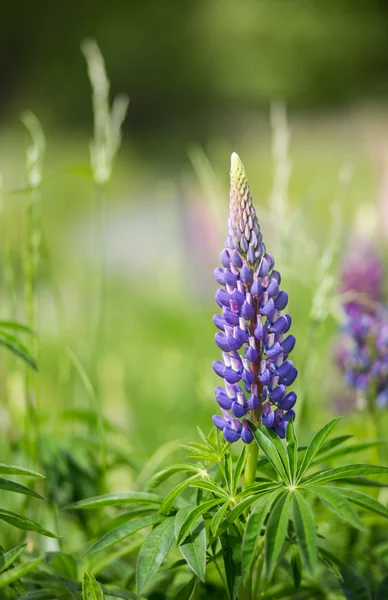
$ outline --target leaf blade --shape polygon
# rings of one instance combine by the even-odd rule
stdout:
[[[91,547],[83,556],[90,555],[107,548],[112,545],[118,543],[148,526],[158,524],[163,520],[163,516],[153,514],[141,518],[135,519],[120,525],[106,534]]]
[[[316,433],[308,446],[300,467],[299,467],[297,475],[297,481],[299,482],[315,457],[319,451],[322,445],[334,427],[341,418],[336,418],[329,422]]]
[[[298,543],[306,563],[310,572],[313,573],[317,562],[317,541],[316,528],[314,516],[308,503],[301,493],[295,490],[293,494],[293,520]]]
[[[204,521],[202,517],[200,517],[199,522],[195,523],[195,526],[191,528],[188,535],[185,539],[183,543],[179,545],[179,549],[187,563],[194,573],[201,581],[205,582],[206,562],[206,530]],[[179,510],[175,517],[175,535],[177,539],[182,524],[190,511],[190,507],[186,507]]]
[[[168,517],[151,532],[142,546],[138,556],[136,571],[136,583],[138,595],[144,588],[157,572],[167,554],[170,549],[174,539],[174,531],[175,521],[174,517]]]

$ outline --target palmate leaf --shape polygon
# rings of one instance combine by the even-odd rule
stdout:
[[[218,485],[210,481],[200,479],[196,479],[189,484],[189,487],[197,488],[212,492],[215,496],[226,499],[230,499],[229,498],[228,494]]]
[[[136,569],[136,582],[138,595],[145,587],[157,572],[170,549],[174,539],[174,535],[175,517],[168,517],[151,532],[142,546],[138,557]]]
[[[297,476],[297,480],[300,481],[306,471],[309,467],[314,458],[317,454],[328,436],[333,428],[339,420],[339,418],[336,418],[328,423],[323,427],[315,434],[308,447],[302,461],[301,465],[298,470]]]
[[[12,481],[6,480],[0,477],[0,489],[17,493],[33,497],[44,500],[42,496],[33,490],[27,487]]]
[[[106,534],[91,547],[84,555],[89,555],[107,548],[108,547],[121,541],[143,529],[146,527],[160,523],[163,519],[162,515],[153,514],[141,518],[135,519],[120,525]]]
[[[0,509],[0,519],[10,524],[19,529],[27,531],[33,531],[38,533],[47,537],[55,538],[59,538],[60,536],[46,529],[34,521],[30,520],[25,517],[4,509]]]
[[[104,600],[104,595],[102,590],[100,586],[95,578],[92,574],[85,571],[83,576],[82,583],[82,596],[83,600]]]
[[[243,581],[245,582],[247,578],[255,557],[255,553],[258,545],[260,533],[268,513],[276,499],[280,496],[281,492],[277,491],[265,494],[259,499],[248,519],[245,529],[242,546],[242,569]]]
[[[320,471],[309,476],[300,482],[306,486],[312,484],[328,482],[347,477],[355,477],[367,475],[374,475],[382,473],[388,474],[388,467],[364,464],[353,464]]]
[[[300,587],[303,576],[303,566],[297,545],[293,545],[291,551],[291,555],[290,562],[293,579],[295,588],[297,589]]]
[[[185,584],[179,589],[177,591],[175,597],[174,595],[175,600],[191,600],[195,591],[197,583],[197,579],[194,577]]]
[[[272,442],[275,447],[278,454],[282,463],[286,477],[284,480],[291,483],[291,473],[290,468],[289,457],[284,444],[280,437],[271,429],[264,427],[263,432]]]
[[[114,493],[88,498],[65,506],[64,509],[69,510],[81,510],[101,508],[107,506],[118,506],[130,504],[153,504],[160,505],[163,499],[161,497],[151,493],[139,492],[120,492],[118,493]]]
[[[314,459],[313,463],[316,464],[328,460],[332,460],[344,456],[348,456],[352,454],[356,453],[384,444],[384,440],[373,440],[375,441],[362,442],[354,444],[340,448],[335,448],[326,452],[321,453]]]
[[[340,518],[361,531],[365,531],[365,527],[359,518],[357,513],[349,503],[341,492],[341,488],[327,486],[311,485],[307,489],[316,495]]]
[[[130,511],[122,513],[106,522],[101,528],[100,532],[104,535],[109,532],[121,525],[130,521],[137,518],[147,516],[151,514],[155,514],[157,510],[157,506],[149,505],[145,505],[134,508]]]
[[[221,505],[214,515],[211,522],[211,531],[215,536],[215,532],[219,529],[218,528],[221,522],[224,518],[226,513],[229,509],[229,501]]]
[[[264,434],[260,429],[256,427],[253,423],[249,422],[250,428],[254,436],[256,442],[262,450],[268,459],[275,470],[284,482],[288,482],[288,475],[285,468],[281,458],[276,447],[271,439]]]
[[[0,588],[7,586],[19,580],[23,576],[32,571],[41,563],[45,556],[43,555],[37,558],[26,562],[11,569],[5,571],[0,574]]]
[[[317,557],[317,540],[316,527],[313,513],[308,502],[305,499],[296,489],[293,494],[293,521],[298,544],[308,568],[312,574],[313,573],[316,565]]]
[[[28,543],[23,543],[25,544],[20,545],[1,555],[0,556],[0,573],[6,570],[18,557],[23,551]]]
[[[370,589],[366,581],[358,574],[352,569],[348,568],[344,568],[341,572],[343,578],[342,585],[343,590],[346,600],[372,600],[372,594]]]
[[[243,489],[237,496],[238,499],[253,494],[259,494],[277,489],[284,486],[279,482],[275,482],[267,481],[269,482],[258,483],[252,484]]]
[[[265,560],[266,574],[268,579],[271,579],[273,573],[280,555],[287,533],[289,511],[290,499],[290,494],[284,492],[277,500],[271,511],[271,512],[267,525],[265,539]]]
[[[241,540],[240,536],[226,530],[221,537],[221,543],[224,566],[229,594],[230,600],[235,600],[237,599],[242,579],[241,574]]]
[[[205,581],[206,561],[206,530],[203,518],[201,517],[195,524],[189,532],[183,543],[179,545],[179,549],[189,566],[195,574],[201,581]],[[175,516],[175,535],[177,539],[181,526],[188,515],[191,509],[190,507],[180,509]]]
[[[199,518],[212,508],[221,503],[220,499],[214,499],[203,503],[191,509],[184,520],[179,529],[176,536],[178,545],[182,543],[188,534],[190,529]]]

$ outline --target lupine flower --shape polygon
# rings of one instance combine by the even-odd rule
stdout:
[[[219,257],[223,268],[217,268],[214,273],[216,280],[221,286],[216,295],[216,301],[223,312],[214,316],[213,321],[219,330],[215,335],[215,342],[222,351],[222,360],[213,361],[213,369],[224,381],[224,385],[215,387],[215,395],[223,416],[215,415],[212,422],[223,432],[226,441],[235,442],[241,438],[246,444],[254,440],[245,416],[249,413],[251,420],[255,422],[262,420],[265,426],[274,430],[280,437],[284,437],[287,423],[296,417],[293,408],[297,398],[295,392],[286,390],[297,377],[297,371],[289,357],[295,343],[295,336],[288,334],[291,324],[291,316],[282,313],[288,302],[288,294],[280,290],[281,276],[274,268],[274,259],[266,250],[253,204],[243,164],[237,154],[233,153],[231,161],[230,213],[225,248]]]
[[[341,288],[345,295],[345,302],[343,303],[344,321],[336,349],[336,355],[337,361],[344,374],[346,382],[360,396],[367,399],[372,393],[378,406],[388,406],[388,309],[382,304],[383,272],[381,261],[371,245],[363,243],[360,247],[355,246],[345,257],[341,274]]]

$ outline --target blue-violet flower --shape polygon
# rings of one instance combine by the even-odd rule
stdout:
[[[223,268],[217,268],[214,273],[216,280],[222,287],[217,291],[215,299],[223,313],[214,316],[213,321],[219,330],[215,335],[215,342],[222,351],[222,360],[213,361],[213,369],[224,381],[224,386],[215,387],[215,395],[223,416],[215,415],[212,422],[223,432],[226,441],[234,442],[240,439],[249,444],[253,439],[247,420],[243,418],[249,411],[251,420],[257,423],[261,420],[265,426],[272,429],[281,437],[285,436],[287,423],[296,417],[293,408],[297,398],[295,392],[286,390],[297,378],[297,371],[289,357],[295,343],[295,336],[288,334],[291,324],[291,316],[282,313],[288,302],[288,293],[280,290],[281,276],[274,268],[274,259],[266,251],[255,210],[253,206],[244,166],[237,154],[233,153],[231,159],[230,186],[230,213],[226,241],[220,259]]]

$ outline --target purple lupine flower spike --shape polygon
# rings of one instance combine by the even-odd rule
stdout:
[[[250,419],[257,423],[262,420],[265,426],[272,429],[281,437],[285,436],[287,423],[295,417],[293,410],[296,400],[296,393],[287,390],[297,377],[297,371],[289,357],[295,343],[295,336],[288,334],[291,324],[291,317],[287,314],[281,314],[288,304],[288,294],[279,289],[281,278],[279,273],[274,270],[274,259],[266,250],[253,204],[243,164],[237,154],[233,153],[231,160],[230,214],[228,224],[228,235],[220,259],[222,267],[215,269],[215,278],[222,287],[217,291],[216,300],[223,313],[214,316],[213,321],[219,330],[215,335],[215,342],[222,351],[222,360],[213,361],[213,369],[224,381],[224,387],[217,386],[214,394],[224,416],[215,415],[212,422],[222,431],[227,442],[234,442],[241,438],[247,445],[254,439],[245,416],[249,413]]]
[[[344,294],[343,299],[344,321],[336,347],[336,356],[337,362],[343,372],[347,383],[364,403],[371,401],[380,407],[388,407],[388,309],[382,302],[383,278],[383,267],[379,256],[370,243],[362,242],[357,246],[354,242],[350,250],[345,254],[341,275],[341,290]]]

